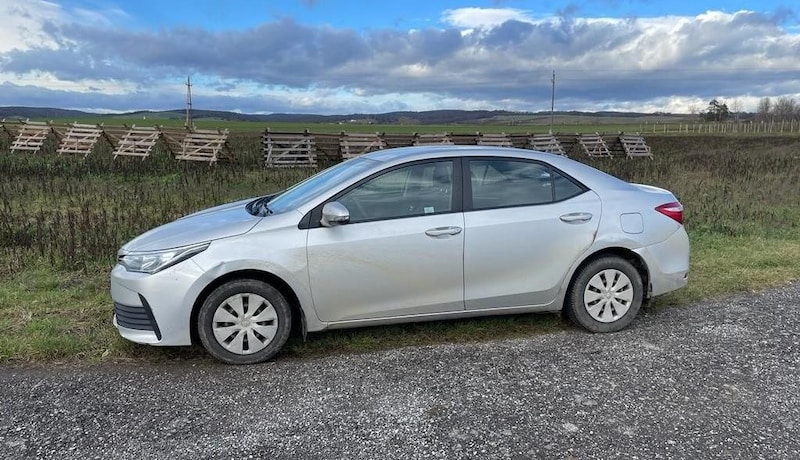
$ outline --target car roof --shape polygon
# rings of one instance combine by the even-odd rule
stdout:
[[[546,162],[572,176],[592,189],[629,189],[633,186],[626,182],[590,166],[560,155],[525,149],[488,146],[450,145],[433,145],[425,146],[402,147],[375,151],[361,156],[387,165],[434,158],[469,157],[498,157],[527,159]]]
[[[393,148],[375,151],[365,155],[364,157],[383,162],[393,162],[397,160],[410,161],[434,157],[480,156],[517,156],[522,155],[524,156],[535,151],[503,147],[458,145],[428,145],[424,146],[420,146]]]

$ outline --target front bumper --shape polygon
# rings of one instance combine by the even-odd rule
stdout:
[[[195,301],[207,284],[205,272],[190,259],[152,275],[141,273],[128,272],[124,267],[118,265],[111,271],[111,296],[114,302],[114,316],[113,323],[123,338],[137,343],[164,346],[176,346],[191,345],[191,315]]]

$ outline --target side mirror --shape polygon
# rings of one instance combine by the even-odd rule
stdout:
[[[349,211],[344,205],[337,201],[333,201],[325,204],[322,209],[322,216],[320,224],[325,227],[331,227],[348,223],[350,218]]]

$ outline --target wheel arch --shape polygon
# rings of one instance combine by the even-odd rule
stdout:
[[[649,270],[645,262],[638,253],[623,247],[608,247],[597,251],[584,259],[573,271],[565,292],[569,293],[572,289],[576,279],[585,266],[600,258],[610,256],[615,256],[628,261],[634,266],[642,279],[642,284],[645,288],[643,298],[647,300],[650,296],[651,290]]]
[[[192,344],[200,344],[199,340],[197,320],[201,306],[212,292],[221,285],[234,280],[251,279],[264,282],[271,285],[281,293],[286,299],[290,306],[293,318],[290,336],[298,333],[305,337],[306,331],[306,325],[305,316],[298,297],[289,284],[279,277],[271,273],[265,271],[249,269],[251,270],[241,270],[228,273],[215,279],[204,288],[195,300],[190,317],[190,331]]]

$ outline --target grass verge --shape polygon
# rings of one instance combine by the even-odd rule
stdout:
[[[111,323],[111,313],[106,269],[102,268],[78,272],[58,272],[43,266],[17,273],[0,281],[0,362],[130,360],[205,359],[205,354],[197,347],[184,348],[176,347],[163,348],[132,344],[120,338]],[[649,308],[662,309],[674,308],[707,298],[763,289],[800,279],[800,241],[792,238],[771,238],[692,233],[692,266],[689,285],[685,288],[657,299]],[[571,326],[556,315],[530,314],[339,330],[310,334],[306,342],[297,336],[291,339],[282,355],[303,358],[345,353],[359,353],[407,346],[475,342],[527,336],[555,331]]]

